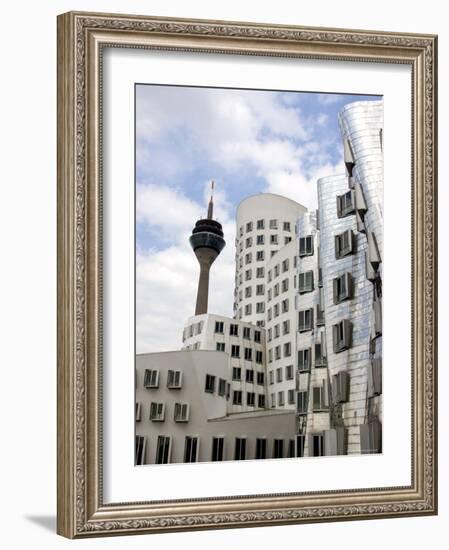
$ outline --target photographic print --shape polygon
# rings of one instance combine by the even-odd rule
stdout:
[[[136,342],[135,465],[330,456],[382,453],[382,258],[383,230],[383,97],[340,94],[135,84]]]

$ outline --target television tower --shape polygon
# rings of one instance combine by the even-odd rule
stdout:
[[[211,194],[208,206],[207,218],[198,220],[189,239],[190,244],[195,254],[200,265],[200,272],[198,286],[195,315],[207,313],[208,305],[209,281],[209,274],[211,266],[222,250],[225,245],[224,235],[222,229],[222,225],[217,221],[213,219],[213,202],[214,180],[211,183]]]

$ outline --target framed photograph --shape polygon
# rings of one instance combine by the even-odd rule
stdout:
[[[58,17],[58,534],[72,538],[95,536],[437,514],[436,370],[437,366],[436,102],[437,36],[73,12]]]

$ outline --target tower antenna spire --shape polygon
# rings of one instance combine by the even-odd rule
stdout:
[[[213,199],[214,187],[215,185],[214,180],[211,180],[211,193],[208,208],[207,219],[213,219]]]

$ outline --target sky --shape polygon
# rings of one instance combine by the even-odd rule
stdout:
[[[182,346],[182,331],[188,318],[194,314],[199,267],[188,240],[196,220],[206,215],[211,180],[215,180],[214,217],[222,223],[227,245],[211,269],[209,300],[209,313],[232,316],[234,279],[235,235],[235,212],[240,201],[250,195],[262,192],[276,193],[297,201],[310,209],[315,209],[317,201],[316,182],[320,177],[344,173],[343,153],[337,115],[343,106],[354,101],[379,100],[379,96],[369,96],[191,87],[138,84],[135,89],[136,97],[136,353],[176,350]]]

